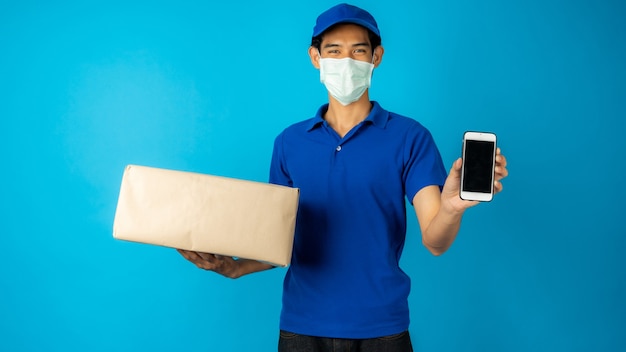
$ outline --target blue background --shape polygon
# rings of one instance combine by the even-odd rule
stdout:
[[[0,143],[2,171],[0,181],[0,351],[272,351],[276,348],[282,279],[286,270],[281,268],[232,281],[198,269],[170,249],[113,240],[112,225],[123,167],[130,163],[266,181],[273,139],[288,124],[310,117],[327,96],[306,54],[315,17],[336,2],[326,1],[139,1],[65,2],[3,1],[0,7]],[[402,265],[413,280],[411,330],[416,351],[626,351],[626,227],[623,219],[626,94],[626,3],[619,1],[492,0],[396,1],[355,1],[372,13],[379,22],[386,51],[382,65],[375,71],[371,96],[389,110],[416,118],[432,131],[448,167],[459,154],[464,130],[494,130],[510,163],[504,191],[493,202],[467,211],[457,242],[443,257],[433,257],[423,248],[413,215]]]

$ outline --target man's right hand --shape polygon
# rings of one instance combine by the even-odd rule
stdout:
[[[177,249],[178,252],[186,259],[198,267],[205,270],[213,271],[226,277],[231,278],[237,278],[242,275],[238,273],[239,261],[232,258],[232,257],[200,252]]]
[[[186,259],[201,269],[212,271],[229,278],[235,279],[247,274],[267,270],[273,268],[272,265],[254,260],[246,259],[238,259],[236,260],[232,257],[200,252],[177,249],[178,252]]]

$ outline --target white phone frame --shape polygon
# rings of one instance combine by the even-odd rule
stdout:
[[[482,132],[466,131],[463,136],[463,148],[462,153],[463,163],[461,171],[460,196],[461,199],[466,200],[485,202],[489,202],[493,199],[494,191],[493,184],[495,177],[495,161],[497,146],[497,138],[495,134],[490,132]],[[467,140],[486,141],[494,143],[493,153],[492,160],[493,158],[492,169],[492,177],[491,182],[492,186],[489,193],[463,191],[465,168],[465,154],[466,142]]]

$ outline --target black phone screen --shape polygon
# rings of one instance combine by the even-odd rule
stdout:
[[[488,141],[466,140],[465,145],[463,183],[462,187],[463,191],[470,192],[491,193],[493,181],[493,162],[495,143]]]

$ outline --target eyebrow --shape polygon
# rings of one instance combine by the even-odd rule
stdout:
[[[362,42],[358,43],[352,44],[352,47],[356,47],[363,46],[370,47],[370,44],[366,42]],[[339,47],[343,46],[342,45],[334,43],[328,43],[323,46],[323,48]]]

